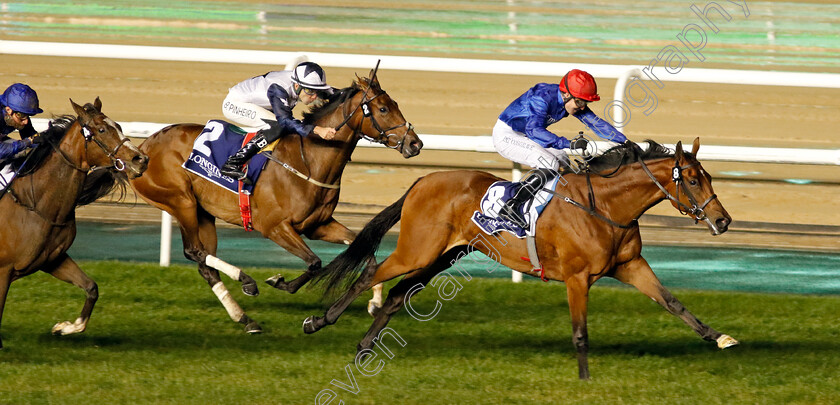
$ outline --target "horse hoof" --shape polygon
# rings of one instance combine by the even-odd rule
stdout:
[[[278,285],[283,285],[285,284],[285,280],[283,276],[279,274],[276,275],[264,281],[269,285],[272,286],[272,287],[282,289],[281,287],[278,287]]]
[[[380,310],[381,310],[381,306],[379,306],[375,303],[372,301],[368,301],[367,311],[372,317],[376,317]]]
[[[256,322],[252,321],[245,326],[245,332],[249,334],[261,334],[263,331],[261,327],[260,327]]]
[[[243,293],[249,296],[258,296],[259,294],[259,290],[256,283],[252,282],[253,283],[246,283],[242,284],[242,289]]]
[[[717,340],[717,344],[720,349],[725,349],[739,344],[739,342],[735,339],[728,335],[725,335],[725,334],[720,336]]]
[[[316,317],[312,316],[308,316],[303,322],[303,329],[304,333],[309,334],[315,333],[320,329],[316,327],[315,323]]]

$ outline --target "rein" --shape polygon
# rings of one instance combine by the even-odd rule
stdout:
[[[280,165],[284,168],[288,170],[299,177],[309,182],[321,187],[331,189],[339,189],[341,184],[327,184],[313,179],[309,176],[305,175],[293,167],[275,157],[269,152],[260,153],[270,160]]]
[[[639,162],[647,175],[665,196],[677,205],[680,213],[686,215],[691,215],[696,222],[705,221],[714,229],[718,228],[707,218],[704,209],[709,203],[717,198],[716,193],[710,196],[699,206],[695,197],[683,180],[681,171],[699,165],[698,161],[681,167],[675,156],[672,172],[672,180],[677,185],[676,196],[672,195],[656,178],[641,158]],[[588,191],[589,206],[588,207],[576,201],[553,190],[544,189],[561,198],[566,202],[583,210],[591,216],[595,217],[615,227],[623,229],[629,229],[638,226],[638,218],[634,218],[628,224],[620,224],[598,212],[595,206],[595,196],[591,181],[591,172],[588,166],[585,168]],[[691,203],[690,207],[678,199],[681,189]],[[618,168],[612,172],[601,177],[607,178],[611,177],[617,173]]]
[[[349,102],[343,103],[342,108],[344,118],[340,124],[334,128],[337,132],[348,123],[357,112],[361,109],[363,116],[357,128],[352,128],[354,136],[374,143],[378,143],[392,149],[398,149],[402,147],[405,137],[414,127],[407,121],[383,130],[374,117],[371,110],[370,103],[385,93],[384,91],[368,99],[368,93],[376,76],[378,70],[379,62],[378,62],[369,79],[368,85],[362,93],[361,102],[348,113],[346,112]],[[284,168],[301,178],[320,187],[331,189],[340,189],[340,184],[329,184],[318,181],[311,178],[311,173],[306,175],[288,164],[275,157],[270,153],[263,152],[262,154],[272,161],[279,164]],[[365,118],[369,118],[374,129],[379,132],[379,137],[375,138],[365,134],[362,130]],[[406,131],[402,138],[397,140],[392,146],[391,137],[399,137],[395,134],[388,134],[387,132],[402,127],[406,127]],[[300,137],[300,148],[301,158],[308,172],[310,172],[308,163],[304,153],[303,137]]]

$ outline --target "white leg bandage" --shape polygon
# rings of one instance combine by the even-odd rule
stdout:
[[[241,271],[238,267],[231,265],[212,255],[207,255],[205,262],[206,265],[217,270],[222,272],[228,276],[235,281],[239,281]]]
[[[233,321],[238,322],[244,314],[244,312],[239,305],[235,302],[222,282],[217,282],[212,288],[213,291],[226,310]]]

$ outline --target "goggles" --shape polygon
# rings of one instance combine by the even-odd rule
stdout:
[[[578,108],[583,109],[587,107],[587,106],[590,102],[579,98],[573,97],[575,104]]]
[[[12,116],[16,117],[17,119],[22,121],[29,118],[31,116],[30,115],[25,113],[14,111],[12,112]]]

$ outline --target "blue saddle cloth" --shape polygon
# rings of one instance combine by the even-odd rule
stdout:
[[[546,184],[543,190],[535,194],[531,203],[523,205],[522,211],[528,208],[527,212],[520,212],[529,226],[523,228],[499,214],[506,202],[515,195],[521,184],[517,182],[499,181],[492,184],[480,201],[480,210],[475,211],[471,220],[484,232],[490,235],[503,231],[509,232],[518,238],[524,238],[535,234],[537,219],[553,196],[553,192],[545,190],[555,190],[559,177],[555,177]]]
[[[195,141],[192,152],[182,167],[208,180],[233,192],[238,193],[238,181],[230,177],[221,174],[220,169],[231,155],[241,149],[246,133],[237,126],[221,120],[210,120]],[[248,163],[247,177],[252,183],[243,185],[243,190],[251,194],[259,176],[267,160],[262,154],[256,154]]]

